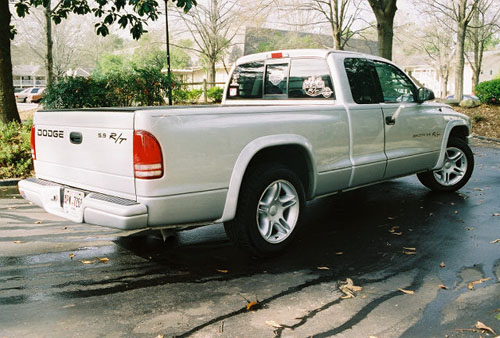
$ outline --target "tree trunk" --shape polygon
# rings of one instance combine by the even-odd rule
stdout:
[[[0,122],[5,123],[13,121],[20,122],[20,119],[15,100],[13,85],[10,39],[10,26],[11,16],[9,8],[9,1],[2,1],[0,3]]]
[[[393,18],[378,20],[377,26],[378,38],[378,55],[389,60],[392,60],[393,38],[394,33],[393,32]]]
[[[369,0],[369,3],[376,17],[377,22],[378,44],[378,52],[379,56],[383,57],[392,61],[393,34],[394,36],[393,27],[395,14],[397,10],[397,5],[396,7],[397,0]]]
[[[216,60],[211,60],[210,64],[209,75],[209,81],[207,82],[210,82],[208,86],[209,88],[213,87],[216,80]]]
[[[466,24],[462,21],[458,22],[457,29],[457,45],[456,56],[455,63],[456,61],[455,78],[455,87],[454,98],[460,101],[463,99],[464,83],[464,64],[465,66],[464,50],[466,31]]]
[[[47,87],[52,85],[54,80],[53,63],[53,45],[52,32],[51,9],[51,0],[49,0],[45,8],[46,30],[46,43],[47,47],[46,54],[46,74],[47,78],[46,85]]]

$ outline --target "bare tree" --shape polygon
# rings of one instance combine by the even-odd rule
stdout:
[[[450,19],[451,26],[449,28],[454,30],[456,34],[455,67],[455,87],[454,98],[462,101],[464,88],[464,74],[465,58],[464,54],[467,29],[472,19],[478,5],[481,0],[427,0],[426,2],[430,10],[441,14],[441,17]],[[442,20],[445,25],[447,21]]]
[[[330,29],[334,44],[333,47],[339,50],[343,50],[349,39],[367,29],[369,24],[357,29],[353,28],[356,21],[361,19],[362,5],[362,0],[309,0],[296,2],[291,6],[294,10],[306,14],[313,14],[314,21],[302,24],[302,26],[321,25],[328,25]]]
[[[195,52],[200,55],[208,70],[208,81],[213,83],[215,80],[217,62],[224,62],[224,58],[228,52],[233,43],[235,36],[239,34],[242,27],[246,22],[250,21],[252,17],[258,17],[268,9],[273,0],[260,0],[255,2],[247,3],[241,0],[209,0],[203,4],[201,2],[187,14],[177,9],[178,16],[183,20],[188,31],[192,36],[195,43],[194,47],[184,47]]]
[[[425,27],[423,34],[415,43],[416,48],[427,55],[435,69],[439,79],[440,87],[440,97],[445,98],[448,93],[447,92],[449,77],[452,70],[451,66],[455,51],[454,32],[448,29],[438,20],[433,20],[433,23]]]
[[[368,0],[369,3],[375,15],[377,22],[378,48],[378,55],[390,60],[392,59],[392,55],[394,32],[394,18],[398,7],[396,6],[397,0]]]
[[[466,39],[472,50],[472,56],[465,52],[465,54],[473,72],[473,89],[478,85],[481,72],[484,52],[485,50],[491,42],[493,36],[500,31],[500,7],[496,0],[480,0],[473,15],[472,21],[468,30]]]

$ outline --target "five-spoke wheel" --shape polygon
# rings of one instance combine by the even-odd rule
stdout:
[[[432,190],[439,191],[456,191],[465,185],[471,177],[474,165],[473,153],[467,143],[461,139],[452,137],[449,141],[445,154],[442,168],[431,172],[427,172],[419,174],[417,176],[421,183]]]

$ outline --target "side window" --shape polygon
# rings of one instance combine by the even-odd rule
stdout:
[[[344,65],[347,75],[352,95],[355,102],[359,104],[369,104],[382,102],[380,86],[378,82],[375,68],[372,62],[366,59],[356,58],[346,58],[344,61]]]
[[[264,91],[264,95],[287,95],[288,73],[288,63],[284,63],[282,64],[271,64],[267,65],[266,70]]]
[[[313,99],[335,99],[335,95],[329,70],[329,67],[323,59],[294,59],[291,63],[288,98]]]
[[[415,102],[415,97],[416,89],[414,85],[402,71],[392,65],[383,62],[375,61],[375,65],[382,90],[384,98],[384,102]]]
[[[250,62],[252,63],[243,64],[236,67],[232,75],[231,81],[230,81],[227,95],[227,99],[247,99],[262,98],[264,63],[262,62]]]

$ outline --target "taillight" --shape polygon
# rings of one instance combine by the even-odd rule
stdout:
[[[31,131],[31,140],[30,145],[31,143],[31,149],[32,159],[35,160],[36,160],[36,156],[35,141],[35,126],[32,126]]]
[[[147,179],[155,179],[163,176],[163,164],[162,153],[160,145],[156,138],[148,132],[139,130],[134,133],[133,151],[134,163],[134,174],[136,178]]]

